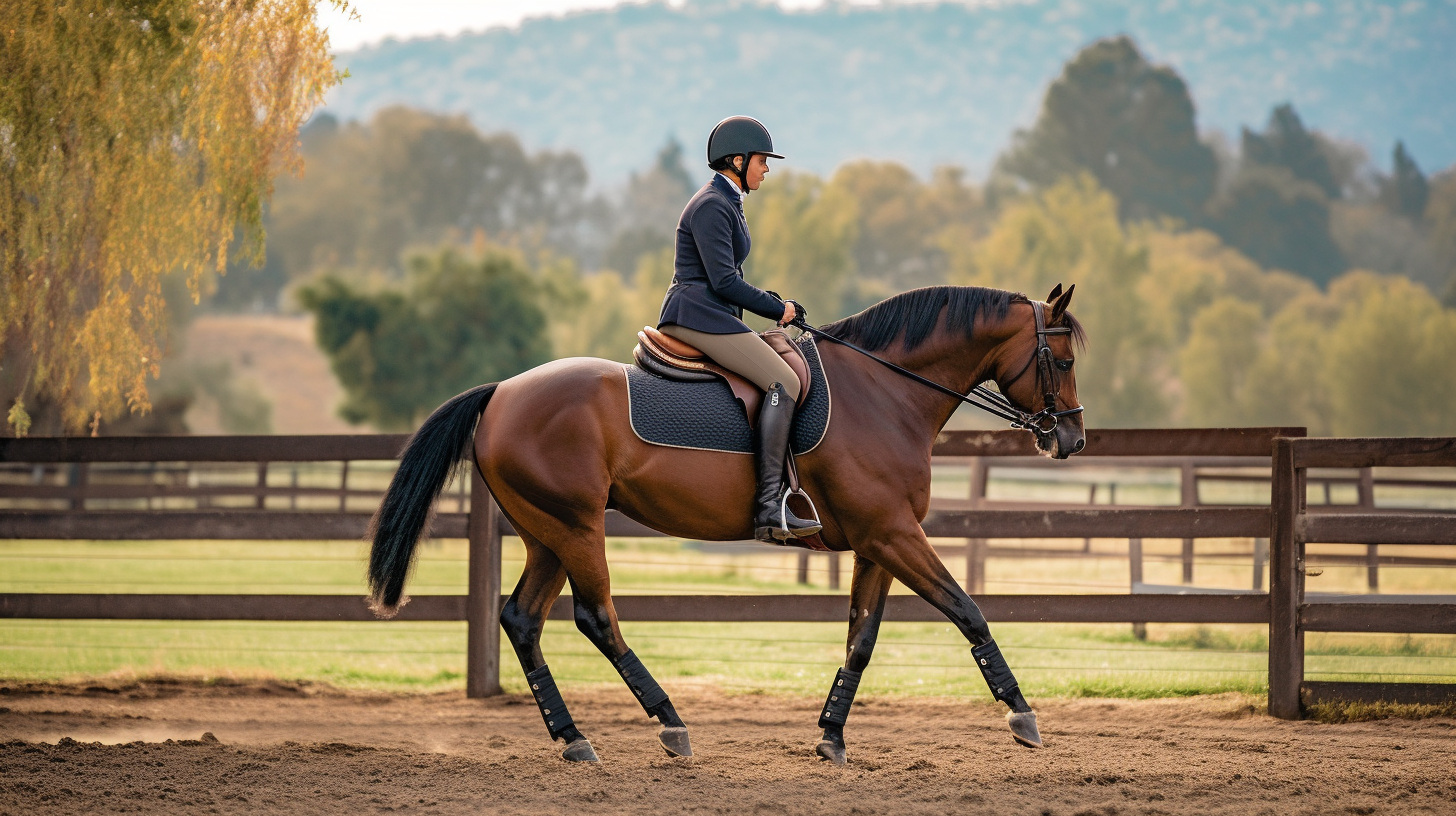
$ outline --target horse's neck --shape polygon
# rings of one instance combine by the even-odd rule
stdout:
[[[837,351],[847,367],[854,371],[855,389],[865,397],[873,396],[885,424],[900,427],[908,436],[934,439],[961,403],[957,399],[901,375],[853,351],[839,347]],[[965,393],[980,379],[988,357],[1005,339],[1005,327],[998,321],[987,320],[970,339],[961,334],[940,329],[913,351],[905,351],[897,341],[875,355],[954,391]]]

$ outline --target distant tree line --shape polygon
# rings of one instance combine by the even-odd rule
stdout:
[[[826,179],[780,164],[746,206],[755,241],[747,272],[757,284],[805,300],[817,322],[843,316],[906,288],[947,282],[984,284],[1036,293],[1058,282],[1080,282],[1078,310],[1094,342],[1079,368],[1079,383],[1096,425],[1301,424],[1318,433],[1452,433],[1450,379],[1432,376],[1456,338],[1456,172],[1427,177],[1401,144],[1394,145],[1392,173],[1377,172],[1359,147],[1306,128],[1292,105],[1277,106],[1261,130],[1244,129],[1236,147],[1198,133],[1194,103],[1176,71],[1148,63],[1130,39],[1096,42],[1072,59],[1048,90],[1038,120],[1013,138],[984,187],[945,167],[924,180],[895,162],[847,163]],[[217,305],[232,308],[295,301],[317,314],[319,340],[349,394],[344,417],[386,428],[408,428],[444,398],[474,383],[503,378],[550,357],[583,354],[626,360],[641,324],[652,323],[672,272],[672,238],[679,209],[707,176],[673,139],[618,192],[593,192],[583,163],[570,153],[529,153],[511,135],[483,135],[462,119],[395,108],[361,124],[319,118],[302,133],[306,176],[280,183],[268,216],[269,254],[263,274],[235,270],[219,285]]]

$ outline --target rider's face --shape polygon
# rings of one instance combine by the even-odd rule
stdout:
[[[750,158],[746,178],[747,188],[751,191],[758,190],[765,176],[770,172],[767,157],[761,154],[753,154]]]

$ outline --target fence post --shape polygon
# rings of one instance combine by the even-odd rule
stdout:
[[[1301,717],[1300,691],[1304,672],[1304,638],[1299,618],[1303,584],[1303,561],[1300,542],[1295,538],[1295,520],[1301,508],[1301,487],[1295,466],[1293,439],[1275,438],[1272,459],[1270,557],[1270,608],[1268,670],[1270,715],[1280,719],[1295,720]]]
[[[971,538],[965,540],[966,562],[965,590],[970,594],[981,594],[985,592],[985,567],[987,540],[983,538]],[[988,467],[985,459],[981,457],[973,457],[969,464],[969,485],[968,498],[972,507],[980,507],[986,495],[988,476]]]
[[[1358,486],[1358,505],[1368,512],[1374,510],[1374,490],[1373,469],[1369,467],[1360,468]],[[1370,592],[1374,593],[1379,591],[1379,565],[1378,544],[1366,544],[1367,585]]]
[[[828,588],[832,590],[836,590],[840,589],[840,552],[832,552],[827,554],[828,568]]]
[[[1130,586],[1130,593],[1137,593],[1138,585],[1144,583],[1143,569],[1144,565],[1143,552],[1143,538],[1129,538],[1128,542]],[[1147,640],[1146,622],[1133,621],[1132,630],[1136,640]]]
[[[500,644],[501,550],[500,513],[477,468],[468,467],[471,481],[471,507],[467,524],[468,548],[468,595],[466,601],[467,643],[466,693],[468,698],[481,698],[500,694]]]
[[[1182,465],[1180,471],[1180,504],[1184,507],[1197,507],[1199,503],[1196,472],[1192,461],[1185,461]],[[1194,539],[1185,537],[1182,541],[1182,584],[1193,584],[1194,550]]]

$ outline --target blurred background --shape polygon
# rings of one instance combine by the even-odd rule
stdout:
[[[627,361],[639,327],[653,323],[673,270],[672,237],[681,207],[710,176],[702,153],[711,125],[732,114],[760,117],[786,157],[746,204],[754,240],[748,278],[806,303],[816,324],[850,314],[904,289],[935,284],[985,284],[1043,297],[1057,283],[1078,285],[1074,309],[1091,337],[1076,371],[1089,427],[1307,426],[1311,435],[1456,435],[1456,48],[1456,5],[1451,0],[1129,4],[1110,0],[912,3],[536,0],[487,3],[366,0],[318,13],[343,79],[299,130],[300,173],[279,175],[262,213],[267,252],[205,273],[194,302],[182,271],[163,281],[168,341],[149,388],[151,411],[93,421],[100,434],[314,434],[410,430],[448,396],[559,357],[585,354]],[[0,676],[39,679],[124,672],[258,672],[396,689],[462,683],[464,624],[74,622],[7,622]],[[359,593],[360,542],[6,541],[4,592]],[[997,631],[1038,693],[1153,695],[1264,689],[1264,626],[1007,626]],[[332,462],[93,469],[89,479],[114,493],[82,496],[77,467],[24,465],[5,472],[6,483],[71,499],[12,499],[6,508],[91,510],[253,507],[266,509],[370,512],[393,464]],[[979,569],[962,543],[942,553],[973,593],[1264,588],[1267,544],[1249,540],[1108,540],[991,541]],[[1075,471],[938,462],[936,501],[1229,506],[1266,503],[1268,469],[1088,464]],[[842,626],[636,624],[633,637],[677,676],[817,693],[841,650]],[[737,544],[613,538],[609,544],[618,591],[711,594],[842,592],[838,559]],[[1324,634],[1310,639],[1311,672],[1327,676],[1450,677],[1456,638]],[[1456,561],[1411,549],[1328,545],[1313,592],[1449,593]],[[1328,474],[1310,480],[1310,504],[1448,511],[1456,494],[1445,472]],[[899,692],[963,688],[964,644],[948,626],[894,624],[882,638]],[[86,432],[0,358],[0,404],[27,402],[33,436]],[[413,590],[449,594],[465,590],[466,542],[450,539],[426,547]],[[571,679],[613,679],[591,650],[551,643]],[[169,498],[116,499],[124,479],[171,484]],[[512,586],[524,556],[517,539],[506,539],[504,586]],[[954,428],[995,427],[980,415],[960,414]],[[0,157],[23,145],[0,127]],[[576,638],[569,623],[551,624],[551,638]]]
[[[898,291],[931,284],[985,284],[1043,296],[1057,283],[1078,284],[1075,309],[1093,339],[1077,370],[1090,426],[1306,425],[1313,435],[1456,434],[1456,385],[1448,355],[1456,345],[1456,63],[1456,6],[1449,2],[1177,3],[754,3],[610,4],[596,0],[477,4],[365,2],[321,14],[345,77],[301,131],[302,175],[281,175],[265,214],[266,256],[260,268],[240,261],[206,282],[200,304],[170,296],[171,342],[151,391],[154,411],[104,424],[102,433],[307,433],[408,429],[453,393],[567,355],[628,359],[637,328],[654,320],[672,270],[671,238],[681,206],[709,176],[701,152],[715,121],[740,112],[762,119],[787,157],[746,205],[755,241],[747,272],[754,283],[805,301],[817,323],[852,313]],[[62,430],[39,405],[32,434]]]

